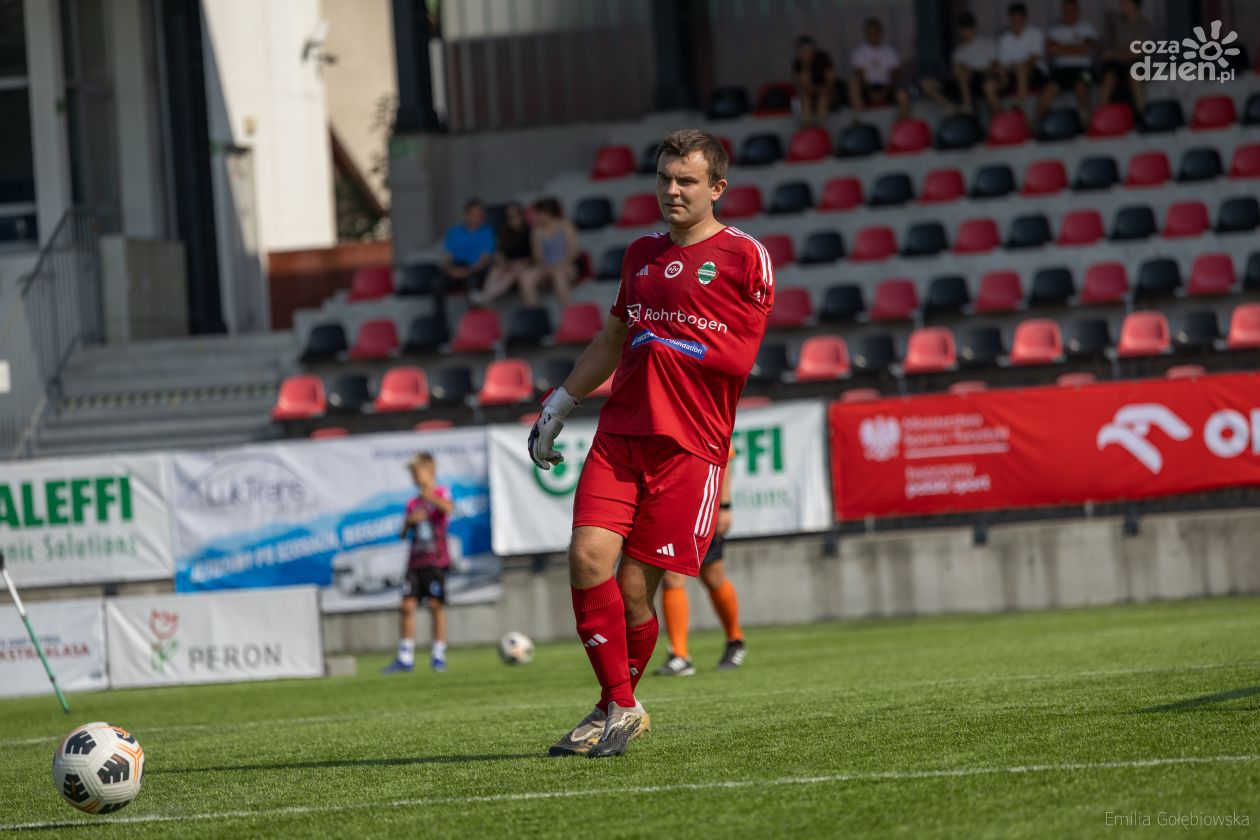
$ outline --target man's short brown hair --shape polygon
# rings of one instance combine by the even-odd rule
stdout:
[[[729,165],[729,159],[725,149],[717,137],[705,131],[697,129],[681,129],[665,136],[658,147],[657,158],[658,165],[662,155],[685,157],[696,151],[701,152],[708,165],[710,186],[716,185],[720,181],[725,179]]]
[[[408,467],[418,467],[424,465],[430,466],[435,465],[436,460],[432,453],[427,451],[423,451],[416,454],[408,463]]]

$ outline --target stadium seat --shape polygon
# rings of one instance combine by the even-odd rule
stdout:
[[[1173,337],[1176,347],[1183,351],[1205,351],[1214,349],[1215,344],[1221,337],[1219,322],[1215,311],[1209,309],[1186,312],[1182,315],[1177,329]]]
[[[1120,182],[1119,171],[1116,159],[1108,155],[1083,158],[1078,165],[1076,177],[1073,183],[1073,189],[1079,191],[1109,189]]]
[[[475,392],[473,385],[471,368],[463,366],[457,366],[441,369],[431,378],[430,387],[430,399],[432,404],[446,406],[462,406],[467,404],[468,400]]]
[[[831,148],[831,139],[826,129],[819,127],[811,127],[797,130],[790,139],[786,159],[788,163],[796,163],[817,161],[822,160],[830,156]]]
[[[965,334],[958,353],[960,366],[964,368],[995,368],[1005,351],[1005,347],[1000,329],[992,326],[970,328]]]
[[[812,233],[808,235],[801,253],[798,258],[799,264],[818,264],[835,262],[844,256],[843,240],[839,232],[832,230],[824,230]]]
[[[823,303],[819,311],[819,321],[824,323],[851,322],[866,310],[863,292],[861,287],[855,284],[836,284],[827,288],[824,294]]]
[[[457,327],[456,334],[449,349],[458,352],[472,352],[492,350],[502,337],[502,330],[498,313],[491,309],[469,309],[461,318]]]
[[[776,186],[772,194],[767,212],[772,215],[800,213],[810,209],[814,202],[811,188],[806,181],[789,181]]]
[[[331,426],[312,430],[308,437],[313,440],[341,438],[349,436],[349,430],[343,427]]]
[[[532,371],[527,361],[517,358],[507,358],[493,361],[486,368],[483,384],[478,394],[478,403],[483,406],[492,406],[516,404],[531,399],[534,395]]]
[[[792,83],[780,82],[766,84],[761,87],[756,95],[753,115],[760,117],[790,115],[795,91]]]
[[[1191,131],[1196,131],[1220,129],[1232,126],[1237,120],[1237,112],[1232,98],[1226,95],[1209,95],[1200,97],[1195,101],[1190,128]]]
[[[998,270],[985,273],[981,278],[974,309],[977,314],[1007,312],[1014,311],[1023,303],[1024,297],[1020,276],[1017,272],[1009,270]]]
[[[1223,174],[1223,166],[1220,153],[1215,147],[1198,147],[1185,150],[1180,158],[1176,178],[1177,182],[1195,182],[1212,180],[1219,177]]]
[[[1059,246],[1078,246],[1092,244],[1104,238],[1104,224],[1101,214],[1095,209],[1083,209],[1069,212],[1063,217],[1060,232],[1056,242]]]
[[[909,337],[903,368],[906,374],[938,373],[953,369],[957,363],[956,350],[953,333],[949,329],[942,327],[925,327],[914,330]]]
[[[1046,365],[1060,362],[1063,358],[1063,346],[1061,330],[1057,322],[1051,319],[1031,319],[1020,322],[1016,327],[1008,361],[1013,366]]]
[[[958,313],[971,302],[970,295],[965,278],[960,275],[953,274],[936,277],[931,280],[924,303],[924,312],[929,315]]]
[[[1194,379],[1206,375],[1207,371],[1203,366],[1194,364],[1172,366],[1165,373],[1165,377],[1169,379]]]
[[[781,343],[763,343],[757,353],[749,377],[753,381],[765,384],[777,383],[781,381],[784,374],[792,370],[788,357],[787,346]]]
[[[641,193],[628,196],[622,203],[621,213],[616,223],[618,227],[638,227],[661,223],[661,214],[656,193]]]
[[[813,308],[809,290],[801,287],[782,287],[775,290],[774,305],[769,317],[768,326],[775,329],[794,329],[806,326],[812,317]]]
[[[1171,167],[1169,159],[1163,151],[1153,150],[1136,154],[1130,159],[1127,174],[1124,185],[1130,188],[1162,185],[1171,178]]]
[[[446,324],[442,318],[435,316],[420,316],[412,320],[408,328],[403,349],[404,353],[426,353],[436,351],[450,340]]]
[[[574,368],[574,360],[567,358],[551,358],[539,362],[534,369],[534,385],[536,392],[543,394],[563,384]]]
[[[1032,135],[1027,120],[1021,111],[1003,111],[993,115],[989,123],[986,145],[990,147],[1007,147],[1021,145],[1031,139]]]
[[[1034,274],[1031,286],[1029,300],[1030,306],[1064,306],[1075,294],[1075,284],[1071,270],[1063,265],[1039,268]]]
[[[326,410],[326,395],[323,381],[319,376],[308,374],[300,374],[287,377],[281,383],[276,403],[271,411],[271,419],[277,421],[304,420],[322,416]]]
[[[1253,349],[1260,348],[1260,303],[1251,302],[1240,304],[1231,312],[1229,331],[1226,344],[1229,349],[1234,350]]]
[[[424,369],[412,366],[400,366],[388,369],[382,378],[378,395],[373,404],[375,413],[409,412],[426,408],[429,401],[428,379]]]
[[[1193,296],[1220,295],[1230,294],[1235,284],[1237,277],[1232,258],[1228,253],[1210,253],[1197,256],[1192,264],[1187,292]]]
[[[962,380],[950,384],[946,392],[952,395],[966,395],[984,392],[988,390],[988,384],[981,380]]]
[[[1063,387],[1077,387],[1087,385],[1094,384],[1098,381],[1095,374],[1087,372],[1070,372],[1059,375],[1056,379],[1056,385]]]
[[[1091,138],[1101,138],[1122,136],[1132,131],[1134,126],[1133,113],[1129,105],[1112,103],[1101,105],[1095,110],[1091,119],[1088,133]]]
[[[1039,139],[1043,142],[1053,142],[1070,140],[1079,136],[1083,130],[1079,114],[1075,107],[1069,108],[1056,108],[1051,110],[1041,119],[1039,127]]]
[[[1260,92],[1253,92],[1247,98],[1245,102],[1243,115],[1241,121],[1243,126],[1249,126],[1260,125]]]
[[[1080,303],[1088,305],[1103,305],[1124,303],[1128,295],[1129,285],[1125,263],[1117,261],[1107,261],[1090,265],[1086,272],[1080,296]]]
[[[1000,244],[1000,237],[996,222],[990,218],[974,218],[963,221],[958,230],[955,240],[953,251],[957,254],[965,254],[984,253],[996,249]]]
[[[405,266],[396,270],[394,280],[395,288],[394,293],[398,296],[420,296],[432,294],[438,288],[441,276],[439,266],[433,263],[425,262]]]
[[[1180,238],[1197,237],[1209,230],[1210,224],[1207,206],[1203,202],[1195,200],[1175,202],[1169,207],[1165,219],[1165,223],[1161,235],[1165,238]]]
[[[1176,99],[1162,99],[1148,102],[1141,116],[1138,127],[1141,133],[1164,133],[1173,132],[1185,126],[1185,120],[1180,101]]]
[[[713,90],[706,113],[707,119],[715,121],[739,118],[749,112],[749,100],[747,92],[742,86],[719,86]]]
[[[791,238],[784,234],[767,234],[759,237],[759,241],[768,253],[773,267],[777,269],[794,263],[796,258],[794,244]]]
[[[1101,318],[1075,319],[1070,326],[1066,348],[1069,358],[1102,360],[1112,344],[1111,332],[1108,320]]]
[[[881,399],[883,395],[876,388],[854,388],[846,390],[842,393],[840,398],[842,403],[856,403],[877,401]]]
[[[822,198],[817,208],[820,211],[832,211],[849,210],[859,206],[864,203],[863,189],[860,181],[853,177],[838,177],[830,180],[824,185]]]
[[[1218,233],[1247,232],[1255,231],[1260,225],[1260,202],[1253,196],[1239,196],[1224,200],[1218,211],[1217,223],[1215,229]]]
[[[932,170],[926,174],[919,198],[920,203],[943,203],[952,202],[965,196],[966,190],[964,179],[961,171],[955,168]]]
[[[1243,275],[1243,282],[1242,287],[1244,292],[1255,292],[1260,291],[1260,251],[1256,251],[1251,253],[1247,260]]]
[[[1111,241],[1127,241],[1145,239],[1157,234],[1158,228],[1153,209],[1147,205],[1132,205],[1119,208],[1116,213],[1110,237]]]
[[[907,232],[902,252],[903,256],[931,256],[948,250],[949,245],[945,228],[940,222],[934,221],[914,223]]]
[[[901,278],[882,280],[876,288],[870,312],[870,321],[912,320],[919,305],[916,286],[912,280]]]
[[[910,202],[914,197],[913,186],[909,175],[903,172],[881,174],[874,182],[869,199],[869,203],[871,207],[900,205]]]
[[[1027,196],[1048,195],[1060,192],[1066,188],[1068,184],[1067,172],[1063,162],[1057,159],[1047,159],[1031,162],[1026,170],[1021,194]]]
[[[454,428],[455,424],[453,420],[442,418],[437,419],[429,419],[418,422],[414,427],[414,431],[436,431]]]
[[[1020,249],[1041,247],[1052,241],[1053,237],[1051,232],[1049,219],[1042,213],[1032,213],[1018,216],[1013,219],[1009,227],[1006,245],[1007,249]]]
[[[959,113],[946,116],[937,124],[935,145],[938,150],[957,150],[968,149],[974,146],[983,139],[983,133],[975,118],[968,114]]]
[[[752,396],[745,396],[740,398],[737,403],[737,411],[768,406],[772,405],[773,401],[771,397],[764,395],[756,395]]]
[[[851,372],[847,346],[843,338],[835,335],[816,335],[808,338],[802,344],[797,365],[794,372],[794,381],[803,382],[831,381],[846,377]]]
[[[896,255],[897,251],[896,235],[891,227],[880,225],[863,228],[858,232],[850,259],[855,262],[880,261]]]
[[[356,270],[353,276],[347,300],[349,302],[372,300],[391,296],[394,292],[393,271],[389,266],[378,265],[376,266],[365,266]]]
[[[723,219],[740,219],[760,215],[763,211],[763,201],[760,189],[754,185],[740,185],[728,189],[723,195],[719,204],[717,214]]]
[[[932,140],[932,132],[928,123],[920,119],[908,118],[899,120],[893,124],[890,130],[888,147],[885,152],[890,155],[910,154],[919,153],[930,147]]]
[[[995,198],[1007,196],[1016,190],[1014,172],[1008,164],[993,164],[981,167],[973,177],[971,191],[971,198]]]
[[[633,150],[629,146],[623,145],[612,145],[599,148],[596,152],[590,175],[592,181],[606,180],[624,177],[633,174],[636,168],[636,164]]]
[[[396,325],[392,319],[375,319],[364,322],[360,327],[354,345],[349,352],[349,359],[362,360],[387,358],[398,352],[400,344]]]
[[[574,208],[570,216],[571,220],[576,228],[581,231],[596,230],[612,225],[615,221],[613,208],[611,202],[605,197],[588,197],[580,200]]]
[[[1234,179],[1256,178],[1260,177],[1260,143],[1254,143],[1237,146],[1234,151],[1229,176]]]
[[[753,134],[746,136],[740,145],[737,160],[740,165],[747,166],[766,166],[777,162],[783,159],[784,154],[781,140],[777,134],[767,132]]]
[[[885,374],[897,360],[897,356],[893,336],[882,333],[864,335],[858,343],[855,351],[851,355],[851,366],[854,371],[869,375]]]
[[[1117,348],[1117,355],[1122,358],[1127,358],[1158,355],[1167,352],[1170,348],[1170,332],[1166,316],[1162,312],[1148,311],[1138,311],[1128,314],[1124,319]]]
[[[351,413],[360,413],[365,406],[369,406],[372,402],[372,397],[367,376],[362,374],[346,374],[336,378],[328,388],[327,397],[328,412],[344,414]]]
[[[619,280],[626,248],[622,246],[615,246],[605,250],[600,260],[596,276],[596,280]]]
[[[883,145],[881,135],[877,127],[868,123],[855,123],[841,130],[838,139],[835,155],[842,158],[869,156],[882,150]]]
[[[557,345],[586,345],[600,334],[604,325],[604,319],[601,310],[595,303],[570,303],[562,313],[559,327],[553,338],[553,343]]]
[[[546,307],[522,307],[513,311],[509,317],[504,347],[511,348],[523,346],[538,346],[553,332],[549,311]]]
[[[637,169],[638,174],[655,175],[657,170],[657,162],[659,145],[659,141],[653,141],[644,147],[642,154],[640,157]]]
[[[1135,301],[1173,296],[1182,284],[1179,265],[1175,260],[1165,257],[1156,257],[1145,261],[1140,265],[1134,292]]]
[[[332,360],[337,358],[348,349],[344,328],[340,323],[332,322],[327,322],[314,326],[308,335],[306,344],[301,358],[302,363]]]

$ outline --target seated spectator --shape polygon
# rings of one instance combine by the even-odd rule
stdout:
[[[468,289],[478,289],[482,284],[496,248],[494,229],[487,223],[485,206],[479,199],[473,198],[465,202],[462,223],[451,227],[447,232],[444,241],[444,252],[441,268],[448,289],[453,286],[462,286]]]
[[[900,82],[900,57],[895,49],[883,43],[883,25],[877,18],[868,18],[864,24],[864,41],[853,50],[851,57],[852,72],[848,80],[849,100],[855,113],[860,114],[868,108],[889,105],[894,99],[897,103],[900,119],[909,116],[909,97],[904,87]]]
[[[939,105],[947,109],[953,109],[953,102],[959,102],[964,113],[975,113],[975,97],[983,96],[992,112],[999,109],[996,78],[994,74],[996,67],[996,47],[993,39],[978,34],[976,19],[970,12],[964,12],[957,20],[959,41],[953,50],[951,58],[951,73],[943,82],[934,78],[924,78],[921,84],[924,93]]]
[[[822,125],[835,99],[836,83],[836,72],[831,57],[825,52],[817,49],[814,41],[806,35],[796,39],[794,59],[792,65],[792,76],[800,105],[799,118],[802,126]]]
[[[1100,103],[1109,104],[1117,86],[1127,84],[1136,110],[1139,114],[1145,109],[1145,84],[1134,79],[1131,74],[1131,65],[1140,59],[1140,55],[1133,53],[1130,47],[1132,42],[1153,40],[1153,27],[1141,12],[1141,0],[1119,0],[1119,12],[1110,16],[1104,48],[1100,57],[1102,70],[1102,83],[1100,93]]]
[[[1022,2],[1013,2],[1006,7],[1009,29],[998,38],[998,64],[997,73],[1001,97],[1005,97],[1014,92],[1016,96],[1014,109],[1023,110],[1031,89],[1044,85],[1047,79],[1044,61],[1045,49],[1044,33],[1037,27],[1028,25],[1026,4]]]
[[[1048,31],[1046,49],[1050,64],[1050,83],[1044,88],[1038,107],[1038,115],[1043,116],[1049,109],[1060,90],[1073,92],[1085,121],[1088,125],[1091,107],[1091,92],[1093,55],[1098,43],[1097,33],[1092,24],[1081,19],[1078,0],[1063,0],[1061,8],[1061,20]]]
[[[504,213],[504,226],[498,233],[497,239],[498,245],[485,283],[481,290],[469,291],[469,301],[476,305],[484,305],[510,291],[532,264],[532,252],[531,233],[523,206],[515,201],[506,206]]]
[[[571,222],[563,218],[560,205],[555,198],[543,198],[533,203],[534,225],[531,232],[533,265],[524,272],[519,281],[522,302],[526,307],[538,306],[538,290],[545,283],[550,282],[560,304],[567,306],[569,302],[569,291],[578,278],[578,249],[577,230]]]

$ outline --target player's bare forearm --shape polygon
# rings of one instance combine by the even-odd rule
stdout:
[[[574,399],[581,400],[598,387],[611,376],[618,363],[628,330],[627,325],[616,317],[609,317],[604,329],[586,349],[578,360],[563,386]]]

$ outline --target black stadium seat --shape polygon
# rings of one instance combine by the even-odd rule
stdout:
[[[992,326],[972,328],[966,332],[958,350],[959,367],[972,368],[994,367],[1005,353],[1005,348],[1000,329]]]
[[[1066,345],[1066,352],[1069,357],[1079,359],[1102,359],[1106,351],[1112,344],[1109,322],[1102,318],[1085,318],[1073,321],[1069,327]]]
[[[1223,176],[1224,170],[1220,153],[1215,147],[1198,147],[1185,150],[1181,157],[1175,179],[1180,182],[1191,182],[1211,180]]]
[[[522,307],[512,312],[509,318],[505,344],[508,348],[524,345],[529,346],[538,346],[545,337],[552,335],[552,326],[548,309],[541,307]]]
[[[400,296],[421,296],[431,294],[439,288],[440,272],[439,266],[434,263],[425,262],[408,265],[397,270],[394,277],[395,295]]]
[[[624,246],[614,246],[606,250],[601,257],[596,275],[596,280],[620,280],[621,269],[626,249]]]
[[[893,336],[883,333],[865,335],[857,342],[856,349],[851,355],[851,363],[855,372],[874,375],[885,373],[897,360],[897,356]]]
[[[1143,133],[1161,133],[1172,132],[1185,127],[1185,119],[1183,110],[1179,101],[1174,98],[1149,101],[1138,123],[1138,130]]]
[[[339,377],[332,382],[327,392],[327,403],[329,413],[359,413],[365,405],[370,404],[373,398],[370,391],[368,377],[362,374],[347,374]]]
[[[743,87],[735,86],[721,86],[714,89],[710,99],[706,115],[709,120],[716,120],[735,119],[744,115],[749,111],[749,97],[747,92]]]
[[[1251,254],[1248,259],[1246,265],[1243,278],[1243,291],[1250,292],[1260,291],[1260,251],[1256,251]]]
[[[818,314],[818,318],[821,323],[836,322],[853,322],[866,308],[862,287],[855,284],[836,284],[827,288],[824,294],[823,302]]]
[[[879,152],[882,148],[882,138],[878,128],[868,123],[855,123],[842,130],[839,135],[836,151],[836,157],[859,157],[868,156]]]
[[[1133,205],[1119,208],[1116,212],[1110,237],[1114,241],[1123,241],[1149,238],[1157,233],[1158,228],[1153,209],[1146,205]]]
[[[1229,198],[1222,202],[1218,211],[1217,223],[1215,228],[1217,232],[1251,232],[1260,226],[1260,204],[1254,196],[1243,196]]]
[[[571,219],[576,228],[583,231],[590,230],[596,230],[612,224],[616,220],[611,202],[605,197],[588,197],[580,200],[572,212]]]
[[[869,205],[873,207],[880,206],[895,206],[907,203],[914,199],[914,189],[909,175],[903,172],[881,174],[875,181],[870,192]]]
[[[1173,337],[1174,343],[1180,350],[1193,351],[1213,350],[1216,340],[1221,338],[1220,325],[1215,311],[1209,309],[1186,312],[1182,317]]]
[[[982,167],[976,172],[971,185],[971,198],[989,198],[1002,197],[1014,192],[1016,188],[1014,172],[1008,164],[995,164]]]
[[[406,335],[403,349],[404,353],[423,353],[436,351],[450,340],[449,333],[444,319],[436,316],[419,316],[410,323]]]
[[[330,322],[315,325],[308,335],[306,345],[301,358],[302,362],[332,360],[348,350],[348,346],[344,328],[340,323]]]
[[[799,255],[797,262],[803,264],[833,263],[840,259],[844,256],[844,249],[843,240],[839,232],[831,230],[824,230],[809,234]]]
[[[1006,247],[1010,249],[1017,249],[1041,247],[1053,239],[1049,221],[1045,214],[1035,213],[1018,216],[1011,222],[1006,243]]]
[[[1030,306],[1052,306],[1065,305],[1076,292],[1072,271],[1064,265],[1040,268],[1034,273],[1030,291],[1029,302]]]
[[[1073,108],[1056,108],[1049,111],[1041,121],[1039,129],[1039,139],[1044,142],[1064,141],[1073,139],[1081,134],[1083,130],[1082,124],[1077,109]]]
[[[765,166],[782,160],[784,154],[782,142],[777,134],[765,132],[750,135],[745,138],[740,145],[737,158],[739,164],[747,166]]]
[[[944,227],[939,221],[918,222],[911,226],[907,232],[902,252],[903,256],[928,256],[935,255],[947,250],[949,246],[947,235]]]
[[[637,170],[639,174],[644,174],[655,175],[657,170],[657,154],[659,146],[659,141],[653,141],[643,148],[644,149],[639,161]]]
[[[444,368],[440,370],[430,378],[430,391],[431,403],[435,405],[456,406],[465,405],[468,398],[476,392],[474,387],[470,368],[462,366]]]
[[[1073,189],[1078,191],[1087,190],[1108,189],[1120,182],[1119,168],[1116,161],[1113,157],[1104,155],[1085,158],[1080,161],[1077,170],[1076,178],[1073,184]]]
[[[767,212],[773,215],[799,213],[812,208],[814,204],[812,191],[808,183],[800,180],[783,182],[776,186],[772,194]]]
[[[750,373],[750,379],[762,383],[776,383],[781,381],[783,374],[792,369],[788,356],[788,351],[786,345],[779,343],[762,344],[757,353],[755,361]]]
[[[1173,296],[1183,284],[1178,264],[1174,259],[1166,257],[1157,257],[1144,261],[1140,266],[1134,289],[1135,300]]]
[[[935,143],[937,148],[943,150],[970,148],[983,140],[984,133],[974,117],[967,114],[955,114],[944,117],[938,124]]]
[[[924,303],[925,314],[948,313],[953,314],[961,311],[963,307],[971,302],[969,290],[965,278],[960,275],[944,275],[933,278],[930,283]]]
[[[1243,126],[1260,125],[1260,90],[1249,95],[1246,101],[1241,119]]]
[[[538,392],[544,394],[551,389],[562,385],[572,371],[574,364],[573,360],[565,358],[553,358],[537,363],[534,368],[535,374],[534,384]]]

